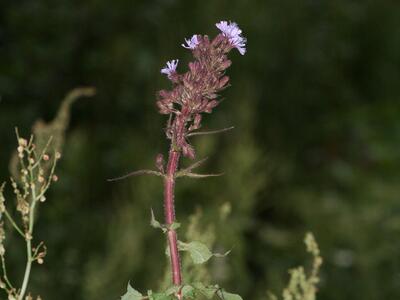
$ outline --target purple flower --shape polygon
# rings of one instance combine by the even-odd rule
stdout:
[[[197,35],[193,35],[190,39],[185,39],[185,41],[187,45],[187,46],[184,44],[182,44],[183,47],[187,49],[191,49],[192,50],[196,48],[199,43],[198,37]]]
[[[247,40],[242,36],[241,35],[242,31],[235,22],[233,22],[229,21],[229,23],[226,21],[222,21],[218,23],[217,22],[216,26],[222,33],[222,34],[228,38],[230,42],[233,47],[237,48],[240,53],[240,54],[244,55],[246,51],[245,45]]]
[[[168,61],[166,67],[164,67],[161,71],[162,74],[166,74],[168,78],[170,78],[172,74],[176,72],[176,70],[179,60],[177,59],[178,60],[174,60]]]

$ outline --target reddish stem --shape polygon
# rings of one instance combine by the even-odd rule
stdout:
[[[166,175],[164,181],[164,204],[166,225],[170,225],[175,222],[174,194],[175,180],[175,174],[177,170],[180,156],[180,152],[171,147],[167,166]],[[181,268],[180,263],[180,259],[177,241],[177,232],[173,229],[169,229],[168,234],[168,241],[170,253],[171,260],[172,278],[174,285],[179,286],[182,284]]]

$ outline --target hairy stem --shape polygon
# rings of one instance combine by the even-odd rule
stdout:
[[[180,156],[180,152],[176,151],[172,146],[169,153],[169,156],[166,175],[164,181],[164,198],[165,220],[166,224],[169,225],[173,224],[175,221],[174,192],[175,182],[175,174],[177,170],[179,162]],[[179,253],[177,239],[177,234],[174,229],[170,228],[168,232],[168,244],[170,252],[171,261],[172,277],[173,285],[180,286],[182,282],[181,270]]]

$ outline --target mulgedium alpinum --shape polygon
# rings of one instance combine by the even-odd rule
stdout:
[[[180,226],[175,217],[174,195],[176,179],[180,177],[202,178],[211,176],[215,176],[219,174],[198,174],[193,171],[206,160],[200,160],[187,167],[181,168],[180,163],[182,156],[194,160],[196,156],[196,151],[189,141],[190,136],[218,133],[231,129],[233,127],[212,131],[200,131],[202,124],[202,114],[207,113],[212,113],[214,108],[219,105],[218,94],[229,85],[229,77],[225,75],[226,70],[230,67],[231,63],[227,56],[231,50],[236,49],[244,56],[246,49],[246,40],[237,24],[233,22],[221,21],[215,25],[221,32],[212,39],[205,35],[196,34],[184,41],[183,47],[191,51],[194,59],[188,65],[188,70],[184,73],[178,73],[179,59],[168,61],[165,67],[161,69],[161,73],[166,75],[172,84],[172,89],[158,91],[156,103],[160,113],[168,116],[165,132],[170,144],[167,160],[162,153],[156,156],[156,170],[140,170],[115,179],[120,179],[135,175],[154,175],[162,177],[164,182],[164,207],[165,223],[163,224],[157,221],[152,212],[151,225],[162,230],[166,237],[168,245],[167,252],[170,262],[172,284],[170,288],[160,293],[147,292],[145,296],[128,285],[127,293],[122,297],[122,300],[157,299],[197,299],[204,298],[211,299],[216,297],[228,300],[237,300],[242,298],[238,295],[229,293],[217,285],[206,285],[200,282],[187,282],[182,278],[180,252],[188,251],[195,265],[204,263],[214,256],[223,256],[227,254],[212,253],[207,246],[199,241],[193,241],[185,242],[178,240],[177,230]]]

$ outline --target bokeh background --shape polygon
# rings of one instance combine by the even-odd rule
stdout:
[[[155,92],[170,85],[159,71],[168,59],[181,58],[181,72],[191,54],[180,46],[184,38],[196,33],[218,34],[214,24],[221,20],[235,20],[248,38],[248,53],[242,57],[236,50],[230,55],[234,63],[229,70],[232,86],[222,93],[225,100],[204,122],[206,129],[236,126],[230,133],[193,139],[199,157],[210,157],[202,172],[226,172],[223,177],[200,180],[181,179],[177,187],[177,217],[184,224],[180,236],[202,236],[215,250],[233,249],[227,259],[215,259],[208,263],[206,278],[242,295],[244,299],[265,299],[267,290],[279,293],[288,280],[287,269],[309,262],[302,241],[305,231],[312,231],[319,242],[324,261],[318,298],[326,300],[400,299],[400,6],[396,1],[238,0],[221,1],[135,0],[37,1],[22,0],[0,2],[0,176],[7,180],[9,160],[15,148],[14,125],[26,136],[38,117],[48,121],[53,118],[65,94],[74,87],[85,85],[97,87],[97,95],[90,99],[81,99],[73,107],[62,160],[58,172],[60,179],[41,208],[37,225],[37,239],[47,241],[48,253],[45,264],[34,269],[31,288],[46,299],[119,299],[129,280],[139,290],[156,289],[161,286],[166,270],[163,235],[149,226],[150,208],[162,219],[162,186],[159,178],[132,178],[111,184],[105,180],[132,170],[153,167],[156,154],[168,150],[163,131],[166,119],[155,109]],[[9,270],[17,281],[23,264],[23,244],[10,236]]]

